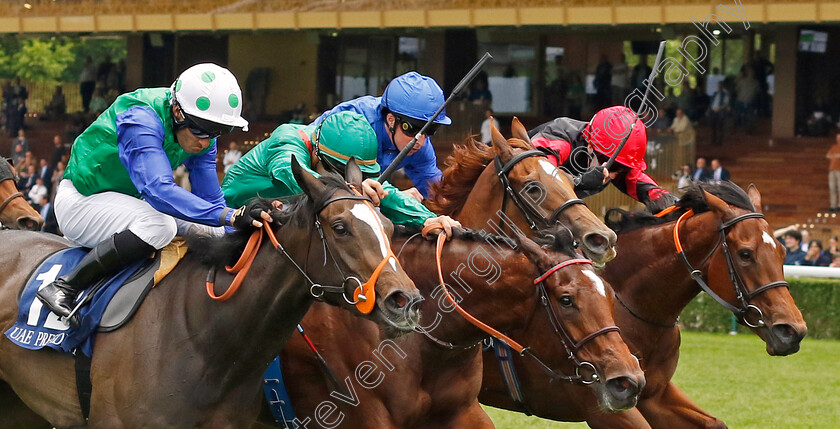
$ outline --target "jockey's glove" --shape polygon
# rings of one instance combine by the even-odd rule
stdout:
[[[576,193],[580,191],[594,191],[598,192],[606,186],[604,182],[604,167],[600,166],[596,166],[587,168],[581,175],[574,178],[574,185]]]
[[[230,218],[229,222],[231,226],[239,230],[247,230],[257,228],[254,224],[254,220],[261,223],[265,222],[262,216],[262,212],[270,213],[273,208],[269,201],[255,198],[250,201],[245,205],[235,210]]]

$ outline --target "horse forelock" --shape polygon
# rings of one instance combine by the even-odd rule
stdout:
[[[710,208],[704,196],[704,191],[716,196],[728,204],[750,212],[756,211],[754,205],[745,191],[737,185],[728,181],[724,181],[717,183],[695,183],[685,188],[685,192],[677,204],[680,209],[662,217],[656,217],[646,210],[631,212],[619,209],[610,209],[605,216],[605,224],[619,234],[639,229],[663,224],[675,221],[684,213],[691,208],[696,214],[708,212]]]

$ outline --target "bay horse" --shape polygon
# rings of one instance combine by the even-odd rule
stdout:
[[[706,184],[690,186],[678,205],[676,211],[663,217],[614,211],[608,214],[608,223],[618,231],[617,256],[601,273],[615,287],[614,315],[624,338],[641,361],[647,381],[636,409],[610,414],[600,412],[595,398],[585,390],[570,384],[549,383],[535,365],[518,357],[515,363],[525,401],[519,404],[513,402],[501,377],[495,356],[485,352],[484,379],[480,401],[487,405],[521,411],[523,406],[540,417],[564,421],[586,421],[592,428],[725,428],[726,424],[704,411],[671,381],[679,356],[680,332],[677,322],[682,309],[705,287],[719,297],[722,305],[735,313],[739,320],[765,341],[768,354],[782,356],[797,352],[800,342],[807,332],[805,323],[789,292],[782,268],[785,252],[783,246],[774,238],[761,212],[761,194],[752,184],[747,192],[732,183],[725,182],[718,185]],[[685,259],[678,253],[677,248],[684,250]]]
[[[27,202],[24,197],[23,193],[18,191],[15,182],[18,177],[10,161],[0,157],[0,225],[12,229],[30,230],[35,231],[40,230],[44,223],[42,216],[31,206]]]
[[[242,427],[256,420],[262,375],[316,297],[377,322],[388,336],[402,334],[418,323],[418,310],[409,304],[420,299],[416,288],[392,255],[388,239],[394,226],[379,216],[365,198],[351,191],[342,177],[327,175],[317,179],[292,160],[293,174],[305,193],[293,199],[285,210],[272,212],[273,222],[267,224],[279,239],[277,243],[258,245],[252,268],[235,295],[223,303],[209,298],[204,286],[209,265],[220,283],[229,284],[234,277],[222,269],[244,246],[249,234],[242,232],[221,238],[191,237],[190,252],[168,276],[150,292],[132,320],[116,331],[97,334],[90,372],[92,387],[89,421],[84,420],[77,394],[73,357],[51,350],[30,351],[12,344],[5,336],[0,337],[0,376],[25,404],[55,427]],[[0,259],[17,268],[0,274],[0,329],[7,330],[17,318],[16,296],[27,275],[44,256],[69,244],[55,235],[5,230],[0,237],[5,246],[0,251]],[[365,286],[375,286],[375,296],[366,288],[367,299],[376,303],[368,315],[355,306],[361,299],[347,297],[361,283],[366,278]],[[350,161],[348,182],[359,184],[362,175],[355,163]],[[4,419],[11,418],[0,414],[0,426],[7,427]]]
[[[448,159],[440,182],[432,186],[431,197],[426,204],[436,213],[455,217],[466,227],[477,229],[488,228],[500,234],[509,227],[504,224],[509,221],[523,230],[528,229],[533,236],[539,228],[550,227],[559,220],[570,228],[585,255],[601,266],[615,256],[614,247],[616,236],[575,194],[572,178],[564,171],[555,167],[547,160],[546,155],[531,144],[526,129],[515,117],[512,122],[513,138],[507,140],[492,126],[492,148],[469,137],[463,145],[457,145]]]
[[[288,342],[281,355],[286,384],[297,418],[303,423],[307,417],[326,427],[360,428],[490,428],[495,427],[477,401],[482,379],[480,341],[488,336],[453,310],[436,275],[435,244],[414,235],[394,238],[403,266],[425,297],[421,307],[426,335],[416,331],[390,343],[376,325],[323,305],[314,305],[301,321],[336,374],[341,393],[327,382],[320,367],[304,340],[296,335]],[[609,287],[594,272],[589,261],[576,252],[570,231],[562,227],[535,241],[522,237],[518,245],[510,240],[473,231],[458,231],[443,249],[440,259],[449,290],[469,313],[496,329],[505,330],[528,327],[543,337],[541,341],[569,349],[570,356],[556,354],[538,347],[529,349],[530,357],[546,366],[545,378],[567,378],[590,386],[608,410],[632,408],[644,381],[643,374],[613,325]],[[264,406],[260,422],[270,426],[274,422]],[[534,279],[550,272],[540,287]]]

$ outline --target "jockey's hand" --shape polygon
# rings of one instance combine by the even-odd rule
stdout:
[[[646,206],[652,214],[656,214],[664,209],[677,204],[679,200],[672,194],[660,188],[654,188],[649,191],[648,195],[649,199],[646,203]]]
[[[383,187],[381,183],[376,180],[372,179],[366,179],[361,183],[362,188],[361,193],[371,199],[374,205],[379,206],[381,199],[382,199],[388,196],[388,192]]]
[[[273,222],[269,212],[276,207],[276,203],[258,199],[254,199],[247,204],[235,210],[230,220],[230,225],[239,230],[246,230],[250,228],[261,228],[263,225],[262,221],[269,222]]]
[[[415,199],[419,202],[422,202],[424,199],[423,195],[415,188],[417,187],[413,187],[403,191],[411,197]]]
[[[463,227],[458,221],[451,218],[448,216],[444,215],[442,216],[427,219],[424,223],[424,227],[434,224],[440,224],[447,236],[447,239],[451,239],[452,235],[452,227]]]
[[[607,169],[601,166],[595,166],[589,168],[582,174],[574,179],[574,185],[576,190],[594,190],[602,188],[608,182],[610,177]]]

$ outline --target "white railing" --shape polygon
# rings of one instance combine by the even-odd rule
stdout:
[[[807,266],[784,265],[784,273],[786,278],[810,277],[819,278],[836,278],[840,279],[840,267],[829,267]]]

